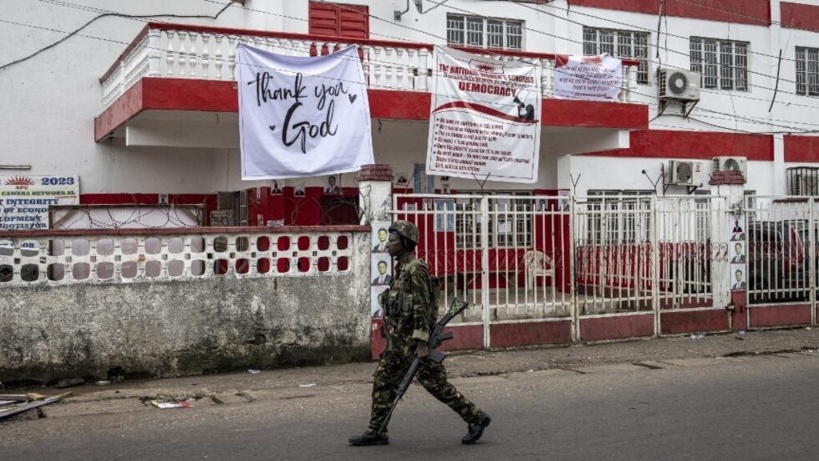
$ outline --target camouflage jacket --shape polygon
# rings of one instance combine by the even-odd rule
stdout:
[[[430,307],[429,277],[427,265],[423,261],[416,258],[412,252],[406,252],[398,260],[395,267],[395,275],[389,284],[389,289],[384,291],[378,298],[385,312],[385,321],[389,328],[391,342],[408,345],[416,340],[428,341],[431,328],[435,320],[435,311]]]

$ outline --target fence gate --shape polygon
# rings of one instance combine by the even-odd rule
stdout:
[[[553,322],[544,328],[555,333],[539,339],[561,343],[571,341],[571,282],[569,266],[571,241],[570,236],[570,217],[568,197],[520,195],[410,195],[394,195],[393,215],[398,219],[406,219],[418,224],[421,238],[416,254],[428,263],[431,275],[442,278],[445,288],[439,308],[443,313],[454,295],[460,296],[471,304],[462,321],[483,325],[483,347],[503,347],[511,334],[525,322]],[[492,330],[504,330],[493,338]]]

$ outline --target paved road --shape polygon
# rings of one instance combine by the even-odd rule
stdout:
[[[384,447],[348,447],[347,437],[364,429],[368,413],[368,383],[339,381],[308,387],[266,388],[221,396],[222,404],[200,398],[191,409],[157,410],[136,399],[102,400],[88,399],[47,408],[47,419],[19,419],[0,424],[0,458],[11,460],[202,460],[303,460],[400,460],[423,459],[506,460],[814,460],[819,458],[819,401],[816,397],[819,380],[819,353],[815,351],[723,358],[670,359],[637,365],[610,364],[454,379],[457,386],[491,413],[494,421],[479,444],[465,447],[458,442],[466,427],[452,412],[426,395],[419,386],[413,386],[393,418],[391,445]]]

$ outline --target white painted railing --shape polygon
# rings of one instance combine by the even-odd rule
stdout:
[[[337,225],[337,229],[318,226],[313,229],[293,228],[273,231],[257,228],[224,230],[200,227],[195,234],[189,229],[156,229],[89,231],[44,231],[26,235],[20,232],[0,235],[0,287],[56,285],[83,283],[123,283],[198,279],[220,277],[238,278],[323,275],[349,272],[355,264],[356,245],[370,241],[368,229]]]
[[[432,45],[407,42],[397,42],[370,40],[356,40],[332,37],[183,25],[150,23],[100,80],[103,88],[103,104],[106,108],[143,77],[196,79],[230,81],[234,80],[236,44],[242,43],[287,56],[307,56],[328,53],[356,43],[359,47],[363,67],[370,88],[408,91],[429,92],[432,73]],[[504,60],[525,60],[538,63],[542,66],[542,92],[544,97],[553,97],[554,54],[547,54],[493,50],[484,50],[483,54]],[[636,88],[636,63],[627,62],[624,68],[623,89],[620,101],[631,101],[633,92]],[[470,51],[480,53],[480,49]]]

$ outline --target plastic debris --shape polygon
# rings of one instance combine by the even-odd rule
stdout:
[[[248,369],[247,373],[248,372],[250,374],[259,374],[260,372],[260,370],[254,369]]]
[[[690,336],[692,340],[701,340],[706,336],[703,334],[699,333],[695,333]]]
[[[192,408],[192,403],[190,399],[177,403],[173,402],[159,402],[156,400],[151,400],[151,405],[155,407],[160,409],[183,408]]]
[[[110,381],[106,380],[101,380],[96,382],[96,385],[101,386],[110,385],[111,383]]]
[[[67,378],[59,381],[55,387],[58,388],[64,388],[78,386],[85,384],[85,380],[81,378]]]
[[[312,383],[308,384],[303,384],[298,386],[298,387],[303,388],[315,387],[316,385],[315,383]]]

